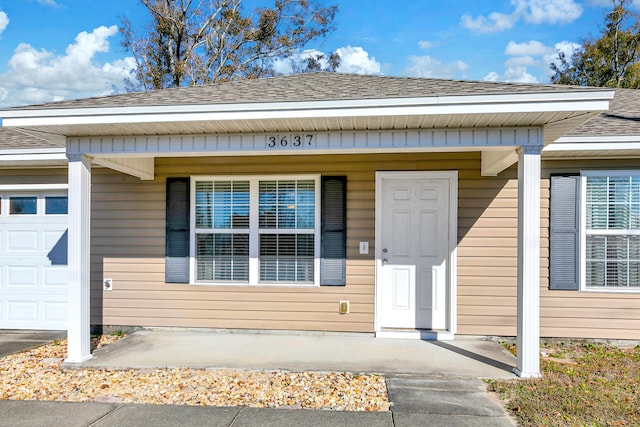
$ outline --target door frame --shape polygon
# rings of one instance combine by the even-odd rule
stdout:
[[[458,170],[451,171],[376,171],[375,182],[375,285],[374,330],[377,337],[449,340],[453,339],[457,329],[457,232],[458,222],[457,218],[458,192]],[[382,331],[380,325],[380,287],[382,260],[382,249],[381,245],[382,227],[382,182],[386,179],[447,179],[449,183],[449,248],[446,297],[447,310],[446,321],[446,331],[398,331]]]

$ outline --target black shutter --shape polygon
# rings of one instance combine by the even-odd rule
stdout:
[[[324,286],[346,286],[346,177],[342,176],[336,177],[323,176],[321,183],[322,190],[321,223],[321,251],[320,274],[320,284]]]
[[[166,249],[165,272],[165,281],[168,283],[189,283],[189,243],[190,239],[189,214],[189,192],[190,178],[167,178],[166,193]]]
[[[580,214],[580,176],[551,176],[550,207],[550,252],[549,256],[550,274],[550,290],[578,290],[580,286],[580,228],[579,224]]]

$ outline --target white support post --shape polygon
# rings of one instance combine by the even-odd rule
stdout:
[[[540,337],[539,327],[540,259],[540,187],[541,165],[540,154],[543,147],[537,146],[524,146],[518,149],[518,258],[517,281],[517,365],[514,371],[518,376],[526,378],[540,377],[539,343]]]
[[[91,160],[84,155],[70,155],[68,165],[68,311],[68,348],[67,363],[80,363],[91,358],[90,347],[90,228],[91,206]]]

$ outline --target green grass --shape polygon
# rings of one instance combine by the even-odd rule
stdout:
[[[542,378],[523,380],[489,380],[489,389],[497,393],[520,425],[531,426],[640,426],[640,346],[633,348],[621,348],[585,342],[554,342],[545,349],[548,356],[541,359]]]

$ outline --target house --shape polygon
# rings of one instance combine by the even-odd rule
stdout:
[[[80,362],[89,358],[90,325],[327,331],[371,333],[384,337],[450,339],[457,335],[518,336],[518,373],[524,377],[539,376],[539,336],[640,339],[640,251],[638,241],[640,198],[638,107],[640,99],[634,91],[593,88],[314,73],[17,107],[0,111],[4,131],[18,136],[16,158],[0,170],[3,221],[11,218],[11,197],[37,194],[37,204],[46,217],[47,192],[61,191],[68,182],[68,240],[54,232],[47,244],[68,245],[68,362]],[[42,144],[51,156],[66,153],[67,168],[52,157],[50,168],[31,163],[26,153]],[[3,269],[3,283],[12,284]],[[11,268],[12,259],[0,259]]]
[[[0,329],[67,329],[67,252],[66,241],[67,219],[67,160],[65,147],[12,129],[0,127]]]

